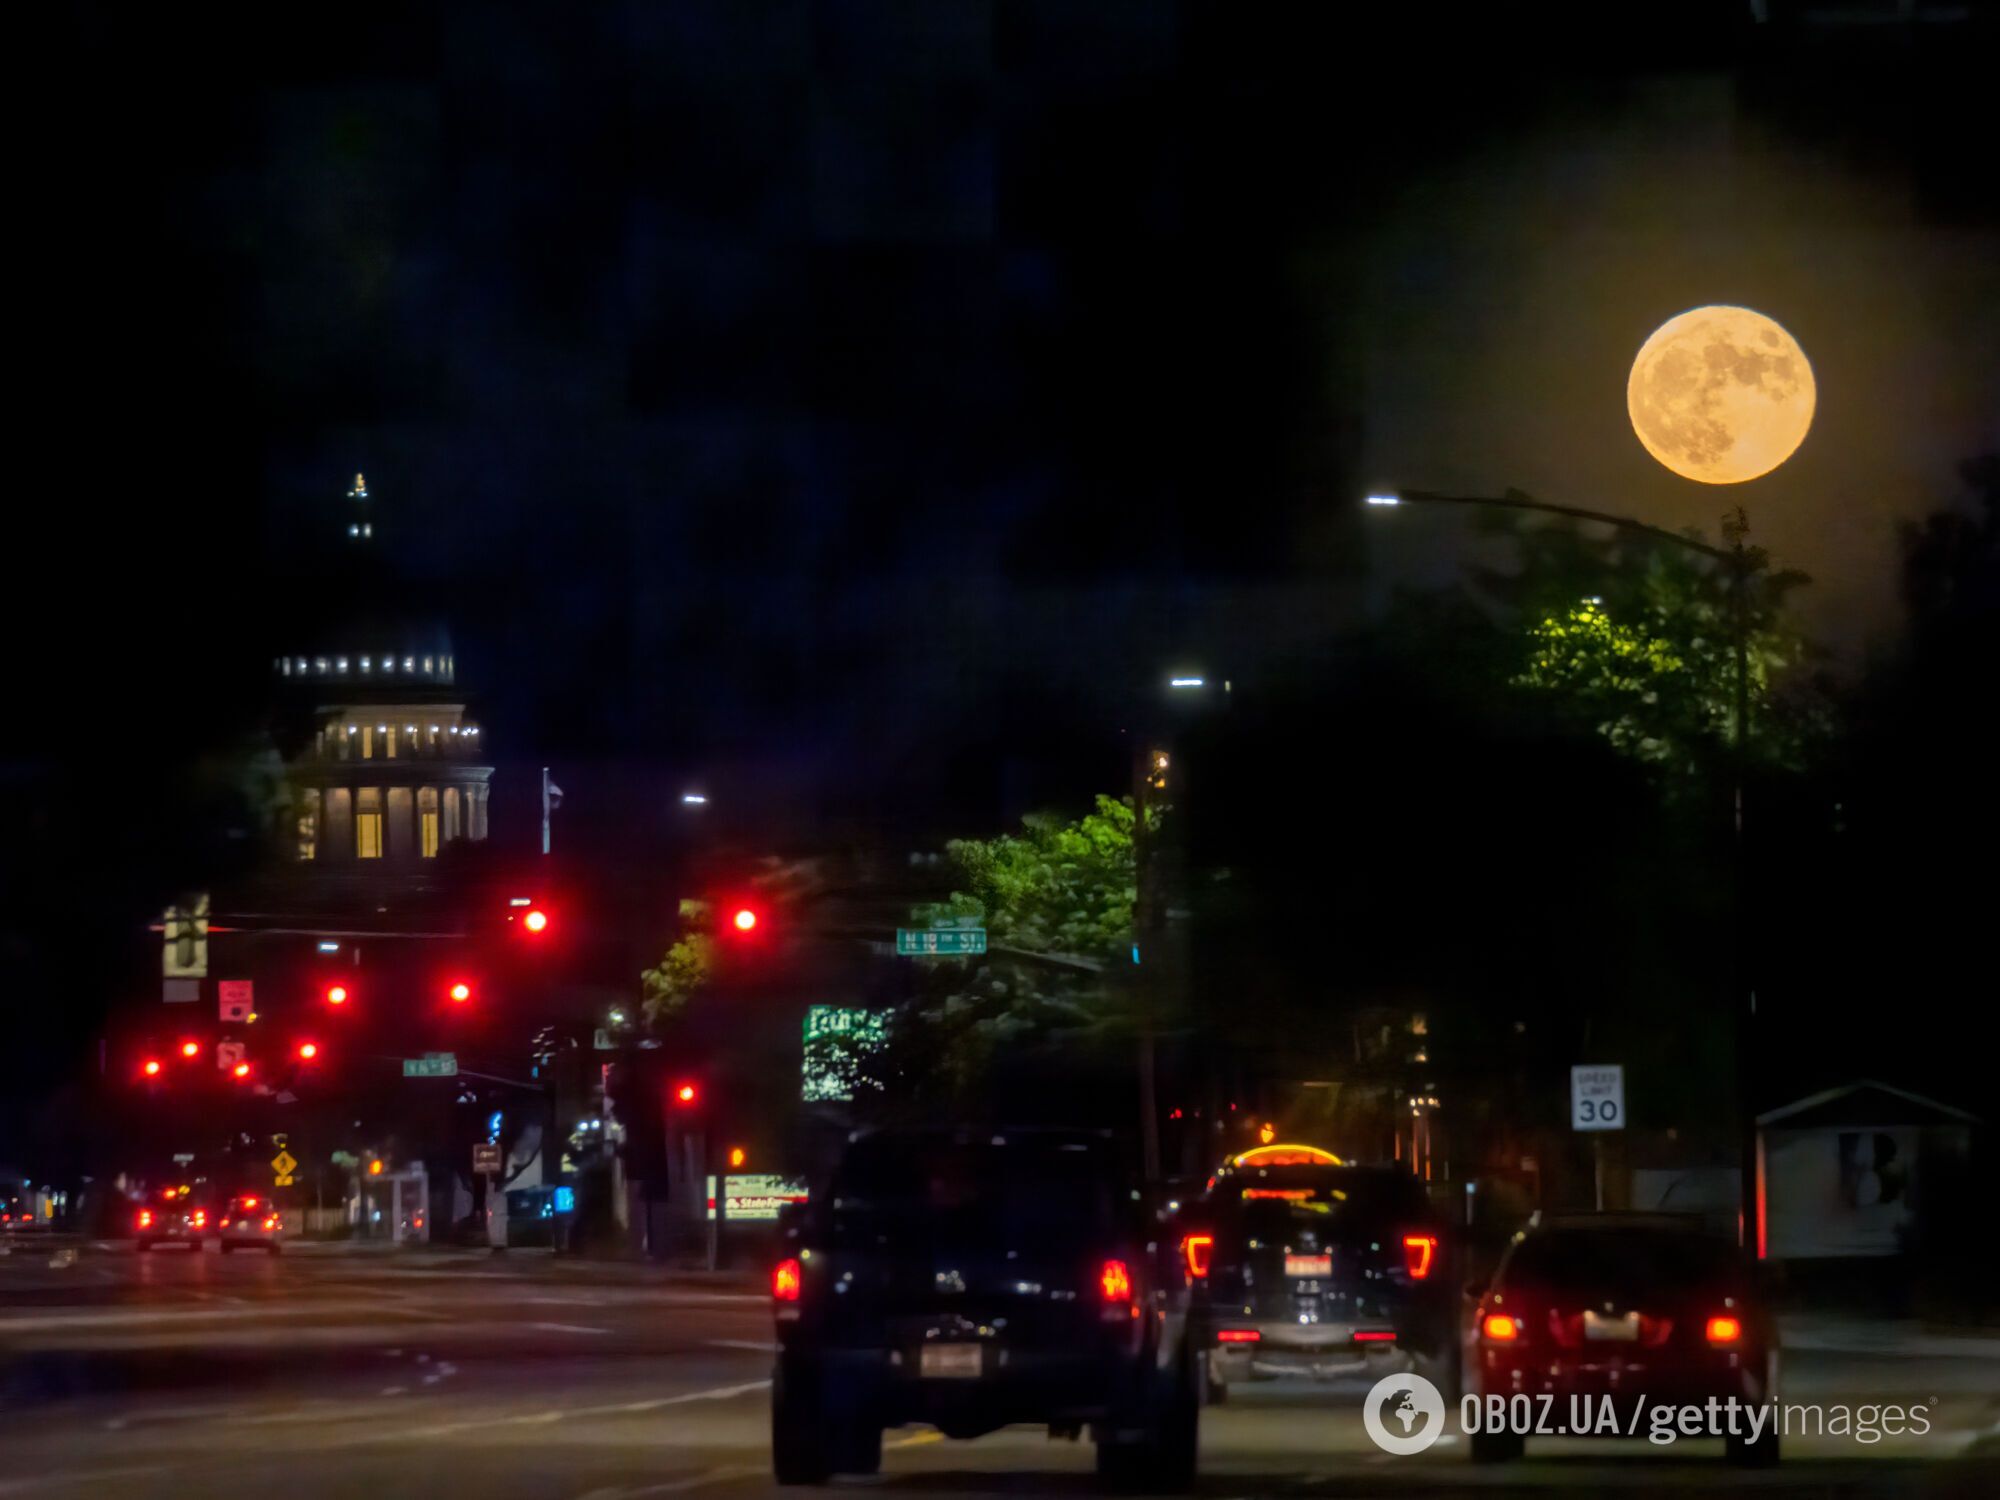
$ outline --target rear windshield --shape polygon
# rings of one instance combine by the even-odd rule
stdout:
[[[852,1229],[870,1224],[927,1225],[929,1236],[967,1236],[987,1244],[1033,1240],[1073,1244],[1103,1234],[1117,1222],[1119,1176],[1107,1150],[1087,1145],[1039,1142],[995,1144],[944,1139],[883,1139],[858,1142],[835,1174],[832,1195],[837,1227]]]
[[[1582,1286],[1617,1288],[1633,1292],[1683,1290],[1730,1279],[1737,1266],[1735,1249],[1722,1241],[1693,1233],[1628,1228],[1618,1229],[1551,1230],[1532,1234],[1518,1246],[1502,1274],[1509,1283],[1531,1282],[1555,1287]]]

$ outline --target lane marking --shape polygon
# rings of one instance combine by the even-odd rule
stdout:
[[[723,1466],[678,1480],[631,1488],[615,1487],[592,1489],[576,1500],[641,1500],[648,1496],[682,1493],[708,1485],[763,1474],[763,1469],[732,1465]]]
[[[770,1388],[771,1380],[762,1380],[657,1398],[593,1407],[559,1408],[538,1412],[468,1420],[400,1430],[359,1435],[320,1446],[333,1449],[408,1441],[419,1441],[512,1426],[539,1426],[562,1420],[631,1415],[700,1402],[725,1401]]]
[[[169,1471],[163,1465],[139,1465],[103,1469],[53,1473],[22,1480],[0,1481],[0,1494],[24,1493],[32,1489],[64,1484],[91,1483],[107,1480],[161,1474]]]
[[[753,1340],[711,1339],[704,1341],[707,1347],[767,1353],[776,1353],[780,1347],[777,1343]]]
[[[551,1322],[532,1322],[528,1326],[535,1329],[553,1332],[590,1335],[607,1335],[611,1330],[597,1327]]]

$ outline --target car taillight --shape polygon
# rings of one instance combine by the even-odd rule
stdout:
[[[791,1303],[799,1301],[802,1289],[802,1264],[796,1257],[789,1257],[782,1260],[774,1267],[772,1275],[772,1294],[775,1301]]]
[[[141,1210],[137,1217],[137,1227],[142,1228],[152,1227],[154,1216],[151,1210]]]
[[[1205,1234],[1188,1234],[1182,1241],[1182,1251],[1189,1275],[1195,1279],[1208,1277],[1213,1254],[1213,1235]]]
[[[227,1218],[222,1218],[219,1223],[219,1228],[228,1228],[231,1224],[231,1220]]]
[[[1132,1301],[1133,1289],[1128,1266],[1123,1260],[1108,1259],[1102,1263],[1099,1281],[1104,1301],[1108,1304],[1124,1304]]]
[[[1730,1315],[1719,1315],[1708,1318],[1705,1331],[1707,1342],[1717,1345],[1732,1344],[1740,1341],[1743,1332],[1741,1319]]]
[[[1259,1330],[1252,1328],[1226,1328],[1218,1330],[1216,1336],[1218,1343],[1225,1344],[1243,1344],[1259,1342],[1261,1337]]]
[[[192,1217],[193,1226],[198,1228],[205,1227],[206,1221],[206,1212],[197,1210]]]
[[[1399,1335],[1393,1330],[1356,1330],[1351,1337],[1354,1343],[1395,1343]]]
[[[273,1216],[265,1219],[264,1226],[267,1230],[277,1230],[279,1223],[278,1217]]]
[[[1482,1335],[1488,1340],[1495,1342],[1513,1342],[1519,1339],[1523,1330],[1522,1319],[1506,1314],[1487,1314],[1481,1324]]]
[[[1407,1273],[1413,1281],[1426,1279],[1431,1271],[1439,1242],[1437,1236],[1432,1234],[1405,1234],[1402,1241]]]

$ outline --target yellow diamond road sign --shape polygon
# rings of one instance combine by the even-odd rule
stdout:
[[[298,1165],[297,1160],[286,1150],[281,1150],[270,1164],[274,1172],[281,1181],[279,1185],[285,1185]]]

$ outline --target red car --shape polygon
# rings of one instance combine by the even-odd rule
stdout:
[[[1516,1237],[1478,1303],[1467,1383],[1480,1397],[1481,1420],[1469,1446],[1475,1462],[1518,1458],[1529,1434],[1645,1437],[1657,1444],[1721,1435],[1733,1463],[1776,1463],[1779,1443],[1775,1422],[1778,1346],[1774,1322],[1755,1291],[1750,1265],[1735,1246],[1671,1216],[1601,1214],[1538,1222]],[[1675,1421],[1698,1407],[1701,1415],[1684,1426]]]

